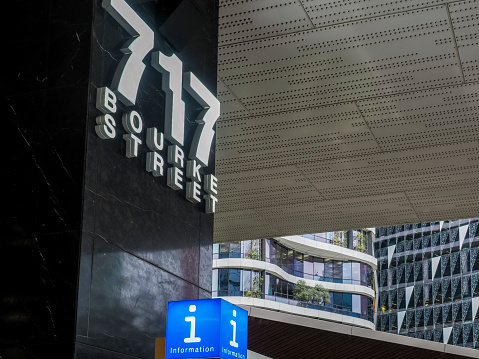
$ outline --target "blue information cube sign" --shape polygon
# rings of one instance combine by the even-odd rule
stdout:
[[[231,359],[235,358],[246,359],[247,353],[247,335],[248,315],[247,311],[222,299],[202,299],[196,300],[169,302],[167,314],[166,349],[165,359],[194,358],[216,358]]]

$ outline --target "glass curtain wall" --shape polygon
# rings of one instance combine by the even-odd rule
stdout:
[[[286,281],[268,273],[262,273],[259,271],[231,268],[213,269],[213,296],[242,296],[254,298],[261,298],[293,305],[301,304],[294,300],[294,296],[295,284]],[[344,315],[352,316],[368,320],[373,321],[373,300],[363,295],[347,293],[342,293],[330,291],[331,303],[322,305],[314,305],[308,304],[309,308],[329,311]]]
[[[276,265],[287,273],[302,278],[329,282],[360,285],[364,286],[373,287],[373,271],[371,267],[363,263],[351,261],[343,261],[327,259],[314,256],[295,251],[284,246],[273,239],[265,239],[240,242],[234,242],[218,244],[214,244],[213,253],[213,259],[234,258],[242,258],[262,260]]]

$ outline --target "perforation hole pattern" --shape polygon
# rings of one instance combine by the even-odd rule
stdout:
[[[216,125],[216,171],[219,181],[218,203],[215,218],[215,242],[307,233],[474,217],[479,211],[479,37],[479,1],[409,0],[394,1],[384,0],[253,0],[220,0],[218,96],[221,102],[221,115]]]

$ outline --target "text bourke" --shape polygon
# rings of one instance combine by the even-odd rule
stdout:
[[[186,199],[194,203],[201,203],[201,181],[200,168],[208,166],[211,145],[215,134],[213,128],[220,113],[220,103],[192,72],[183,73],[181,60],[175,55],[167,56],[157,50],[151,54],[151,66],[162,73],[162,89],[166,95],[164,134],[154,127],[146,129],[146,144],[149,150],[146,156],[146,170],[156,177],[164,175],[164,159],[158,152],[164,148],[164,139],[168,140],[172,145],[167,146],[167,163],[171,165],[166,172],[168,186],[175,190],[183,189],[183,175],[190,179],[186,184]],[[154,33],[124,0],[103,0],[102,6],[132,37],[121,50],[124,54],[114,74],[110,88],[102,87],[97,90],[96,107],[104,114],[96,118],[95,131],[101,139],[111,139],[116,137],[116,122],[112,114],[117,112],[117,99],[128,107],[135,105],[140,81],[145,68],[143,60],[152,50],[154,45]],[[138,156],[138,146],[143,143],[138,136],[143,130],[143,121],[138,111],[130,110],[122,115],[122,125],[127,134],[122,135],[126,145],[126,156],[130,158]],[[184,138],[185,104],[181,97],[183,87],[204,108],[196,120],[197,126],[190,148],[187,161],[183,152]],[[214,213],[217,200],[217,180],[213,174],[204,175],[203,197],[205,201],[205,213]]]

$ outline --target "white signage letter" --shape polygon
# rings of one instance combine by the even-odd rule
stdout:
[[[183,172],[177,167],[169,167],[167,171],[167,185],[171,188],[175,190],[179,190],[183,188],[182,184],[181,184]]]
[[[215,205],[218,200],[218,199],[211,194],[207,194],[209,195],[204,195],[203,197],[205,200],[205,213],[215,213]]]
[[[148,152],[146,156],[146,170],[153,173],[151,174],[155,177],[163,176],[163,159],[158,153],[154,152]]]
[[[117,99],[114,93],[107,87],[97,88],[96,108],[105,114],[115,113],[117,109],[116,103]]]
[[[230,323],[233,327],[233,339],[234,340],[230,341],[230,345],[237,348],[238,347],[238,343],[236,341],[236,321],[232,320],[230,320]],[[233,310],[233,316],[236,317],[236,310]]]
[[[198,203],[201,201],[200,194],[201,196],[200,188],[201,188],[199,183],[197,182],[187,182],[186,185],[186,199],[191,202],[194,203]]]
[[[184,339],[185,344],[186,343],[197,343],[201,341],[201,338],[195,336],[195,322],[196,318],[193,316],[187,316],[189,317],[185,317],[185,321],[190,323],[190,337]],[[190,305],[188,310],[192,313],[196,311],[196,306],[194,305]]]
[[[164,130],[166,139],[172,143],[183,146],[184,142],[185,103],[181,100],[182,86],[182,63],[175,54],[169,57],[158,51],[152,54],[152,66],[157,70],[162,73],[162,88],[166,95],[165,110],[165,123]]]
[[[138,112],[134,111],[130,111],[122,115],[122,123],[125,130],[129,133],[134,133],[139,134],[142,130],[143,122]]]
[[[201,164],[197,164],[195,160],[189,160],[188,162],[187,160],[186,171],[186,177],[191,179],[196,182],[201,182],[201,178],[199,170],[200,170],[201,166]]]
[[[146,140],[148,148],[152,151],[159,151],[163,149],[164,141],[163,133],[158,133],[156,128],[152,127],[147,129],[147,135]]]
[[[97,126],[95,126],[95,131],[100,138],[105,139],[111,139],[115,137],[116,133],[115,128],[116,124],[114,118],[110,115],[108,114],[96,117],[96,120]]]
[[[123,135],[123,138],[126,142],[126,157],[128,158],[137,157],[138,153],[138,145],[143,143],[142,142],[138,137],[137,137],[133,134],[127,134]]]
[[[184,168],[184,153],[182,149],[178,146],[176,145],[172,145],[174,146],[168,146],[167,161],[169,164],[173,164],[176,167]]]
[[[210,174],[205,176],[205,183],[204,188],[205,192],[206,192],[210,194],[215,195],[217,194],[217,179],[214,175]]]
[[[204,109],[199,115],[196,121],[198,123],[191,146],[189,156],[190,159],[195,159],[204,166],[208,166],[210,150],[215,133],[213,128],[220,114],[220,103],[216,98],[198,79],[192,72],[186,72],[183,79],[185,89]]]

